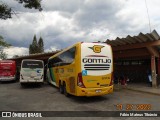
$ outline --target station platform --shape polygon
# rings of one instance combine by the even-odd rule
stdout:
[[[119,84],[115,84],[114,86],[114,90],[117,91],[121,91],[119,90],[124,89],[133,90],[134,91],[147,93],[152,94],[159,95],[160,97],[160,86],[159,86],[156,88],[151,87],[146,83],[147,84],[143,83],[130,83],[124,86]]]

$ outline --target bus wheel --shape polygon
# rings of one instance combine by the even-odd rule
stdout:
[[[20,83],[21,85],[21,87],[25,87],[25,83]]]
[[[64,82],[63,87],[64,91],[64,95],[67,97],[69,97],[69,94],[67,93],[66,84]]]
[[[64,92],[63,85],[62,87],[61,82],[59,82],[59,90],[62,95]]]

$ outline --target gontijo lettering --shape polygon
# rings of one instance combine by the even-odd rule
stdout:
[[[83,58],[82,61],[84,63],[111,63],[111,59],[95,59],[87,58]]]

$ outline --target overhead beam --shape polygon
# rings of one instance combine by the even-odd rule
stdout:
[[[152,56],[159,57],[159,53],[158,52],[154,47],[147,47],[147,48],[149,52]]]
[[[152,41],[141,43],[139,43],[127,45],[116,46],[114,47],[115,46],[112,47],[113,51],[117,51],[124,50],[134,49],[146,47],[156,46],[160,45],[160,40],[156,40],[158,41]]]
[[[138,57],[147,56],[151,56],[148,50],[144,48],[140,48],[142,49],[127,50],[121,51],[117,51],[113,52],[113,57],[116,58],[127,58]]]

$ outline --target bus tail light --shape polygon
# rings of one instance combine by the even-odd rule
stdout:
[[[111,73],[111,80],[109,86],[113,85],[113,81],[114,77],[113,79],[113,73]]]
[[[82,73],[78,73],[78,78],[77,79],[79,88],[80,87],[85,88],[82,77]]]
[[[41,79],[43,79],[43,75],[42,74]]]
[[[22,80],[23,78],[22,73],[21,75]]]

